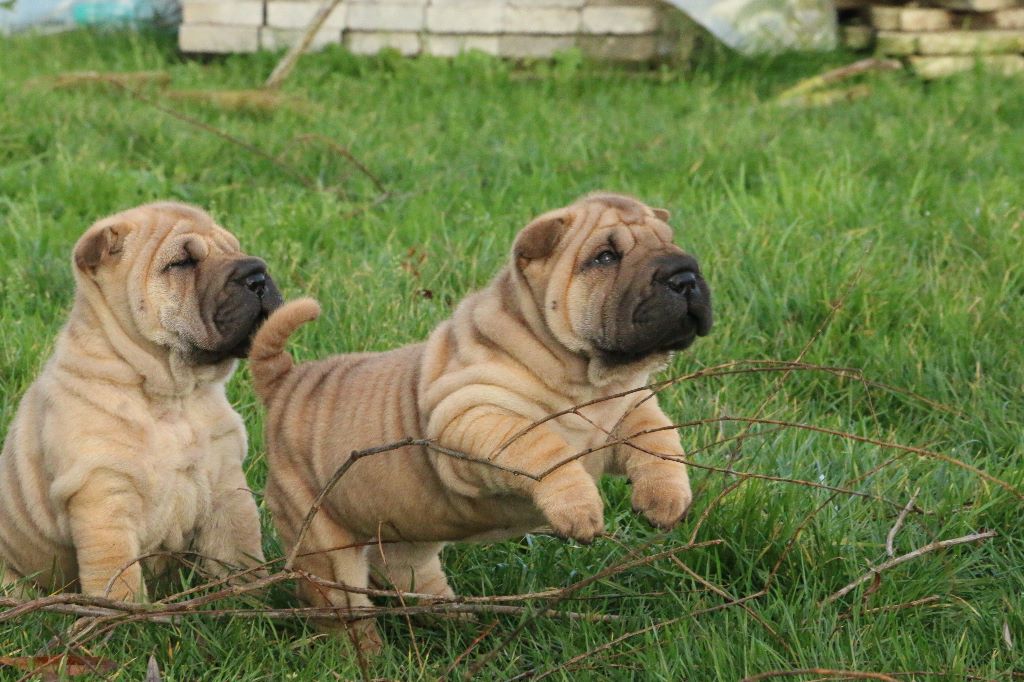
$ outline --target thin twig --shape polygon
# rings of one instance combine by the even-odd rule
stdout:
[[[907,516],[913,507],[916,499],[920,491],[920,487],[917,487],[905,506],[898,516],[894,524],[887,535],[885,546],[886,548],[886,553],[890,558],[894,556],[894,541],[896,535],[902,527]]]
[[[388,196],[389,192],[383,182],[345,147],[339,144],[325,135],[314,133],[300,135],[294,139],[298,142],[311,141],[317,141],[327,146],[350,162],[373,183],[381,196]]]
[[[164,106],[154,99],[143,94],[137,90],[119,83],[113,83],[132,97],[170,116],[231,143],[269,162],[307,188],[316,191],[320,189],[314,179],[302,173],[291,166],[282,162],[271,154],[248,142],[197,119],[174,109]]]
[[[996,531],[986,531],[946,540],[933,542],[918,549],[887,561],[873,568],[857,579],[828,597],[823,603],[831,603],[843,597],[858,586],[884,571],[933,551],[957,545],[988,539],[997,535]]]

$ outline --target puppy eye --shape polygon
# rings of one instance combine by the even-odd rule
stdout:
[[[614,251],[609,249],[610,250],[605,250],[600,253],[594,258],[594,263],[602,265],[607,265],[618,261],[620,258],[619,254]]]
[[[164,270],[167,271],[174,269],[181,269],[192,268],[197,264],[197,260],[189,254],[177,260],[173,261],[167,264]]]

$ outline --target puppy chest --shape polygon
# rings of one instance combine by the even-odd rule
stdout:
[[[600,475],[607,468],[606,463],[611,460],[613,448],[603,446],[616,438],[612,435],[630,405],[622,399],[615,399],[580,408],[574,413],[563,415],[551,422],[553,429],[570,445],[574,454],[592,449],[596,451],[584,457],[583,462],[589,473],[595,476]]]
[[[152,464],[152,485],[150,489],[148,504],[150,518],[143,543],[154,549],[181,550],[187,548],[196,529],[209,514],[213,503],[215,464],[209,435],[184,418],[165,418],[154,427],[150,456]]]

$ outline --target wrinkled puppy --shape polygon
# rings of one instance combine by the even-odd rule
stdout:
[[[268,481],[266,497],[285,548],[293,549],[316,496],[353,451],[410,438],[426,438],[478,461],[463,461],[415,445],[357,460],[334,488],[304,533],[294,565],[329,581],[366,588],[370,571],[402,590],[452,597],[438,554],[446,541],[505,538],[548,525],[559,535],[589,543],[603,528],[603,505],[595,482],[604,473],[624,474],[633,481],[632,505],[657,526],[672,527],[692,502],[685,464],[649,455],[683,456],[678,436],[649,390],[599,401],[647,384],[650,373],[664,365],[672,351],[684,349],[712,328],[711,297],[696,260],[673,243],[666,212],[620,195],[596,194],[537,218],[517,235],[510,260],[486,288],[467,297],[425,342],[384,353],[343,355],[295,366],[283,347],[289,335],[320,312],[316,302],[306,298],[283,305],[256,334],[250,359],[258,393],[267,406]],[[358,609],[370,604],[364,595],[300,585],[301,598],[315,605]],[[372,624],[365,620],[356,627],[368,649],[381,644]],[[572,459],[578,452],[636,433],[630,442]],[[536,423],[549,415],[583,404],[579,412]],[[366,542],[378,537],[384,542],[367,550]],[[529,474],[516,475],[491,464]]]
[[[5,585],[26,578],[45,589],[78,589],[87,594],[134,600],[146,597],[141,568],[133,559],[158,550],[198,552],[213,573],[224,573],[228,567],[262,562],[259,514],[242,472],[247,436],[241,419],[226,400],[225,385],[240,358],[247,354],[252,333],[281,300],[262,260],[242,253],[238,240],[198,208],[176,203],[157,203],[138,207],[98,221],[85,232],[74,248],[75,299],[68,321],[58,336],[53,355],[21,401],[0,456],[0,574]]]

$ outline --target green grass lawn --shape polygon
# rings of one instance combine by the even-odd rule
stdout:
[[[206,63],[180,59],[169,36],[78,34],[0,40],[0,433],[5,433],[19,398],[46,358],[72,298],[70,250],[78,235],[97,217],[142,202],[171,197],[205,206],[253,252],[265,257],[286,296],[315,295],[326,313],[297,336],[291,348],[301,357],[392,347],[422,339],[466,293],[486,282],[508,255],[513,234],[533,216],[598,188],[628,192],[672,211],[680,243],[700,258],[716,298],[714,333],[674,361],[670,375],[737,360],[790,360],[860,369],[868,379],[906,389],[952,409],[823,372],[741,374],[683,382],[665,392],[661,403],[678,422],[730,415],[764,416],[938,451],[1024,489],[1024,90],[1019,82],[978,73],[926,85],[902,73],[875,76],[870,98],[825,109],[785,111],[763,103],[794,80],[851,60],[851,54],[751,61],[711,54],[690,73],[640,72],[582,65],[572,58],[520,69],[476,54],[454,59],[355,58],[336,48],[304,59],[284,90],[309,104],[270,113],[229,112],[197,104],[165,104],[261,149],[309,179],[306,184],[267,159],[118,91],[95,88],[53,91],[31,79],[68,70],[167,70],[178,88],[251,88],[264,80],[278,55],[238,56]],[[769,670],[813,668],[902,673],[901,679],[1016,679],[1024,669],[1024,537],[1021,501],[1000,486],[949,463],[808,430],[753,426],[754,438],[712,445],[744,431],[743,423],[727,422],[682,431],[696,463],[851,488],[868,498],[769,480],[750,480],[715,499],[736,477],[693,469],[700,495],[688,520],[666,537],[632,513],[624,481],[605,481],[608,537],[585,547],[546,537],[448,548],[444,559],[457,592],[468,595],[513,594],[564,586],[624,560],[686,542],[706,511],[696,539],[722,541],[598,581],[555,608],[622,616],[611,624],[486,614],[476,622],[381,620],[389,649],[362,672],[345,644],[319,635],[300,620],[194,618],[181,624],[126,624],[88,650],[119,665],[107,679],[140,680],[152,653],[169,680],[434,678],[464,674],[486,657],[479,680],[536,675],[582,656],[549,679],[733,680]],[[919,486],[918,506],[896,538],[897,555],[938,540],[994,529],[997,538],[929,553],[892,569],[829,605],[821,601],[886,558],[884,542],[900,508]],[[71,616],[37,614],[0,625],[0,656],[31,656],[72,624]],[[244,368],[231,383],[231,395],[250,428],[249,479],[258,491],[265,480],[261,414]],[[373,180],[310,133],[343,145],[377,177],[390,194],[381,201]],[[285,588],[233,605],[296,605]],[[690,571],[736,598],[768,591],[745,604],[702,613],[730,600],[695,579]],[[266,518],[268,556],[282,554]],[[0,679],[17,679],[21,672],[0,668]]]

